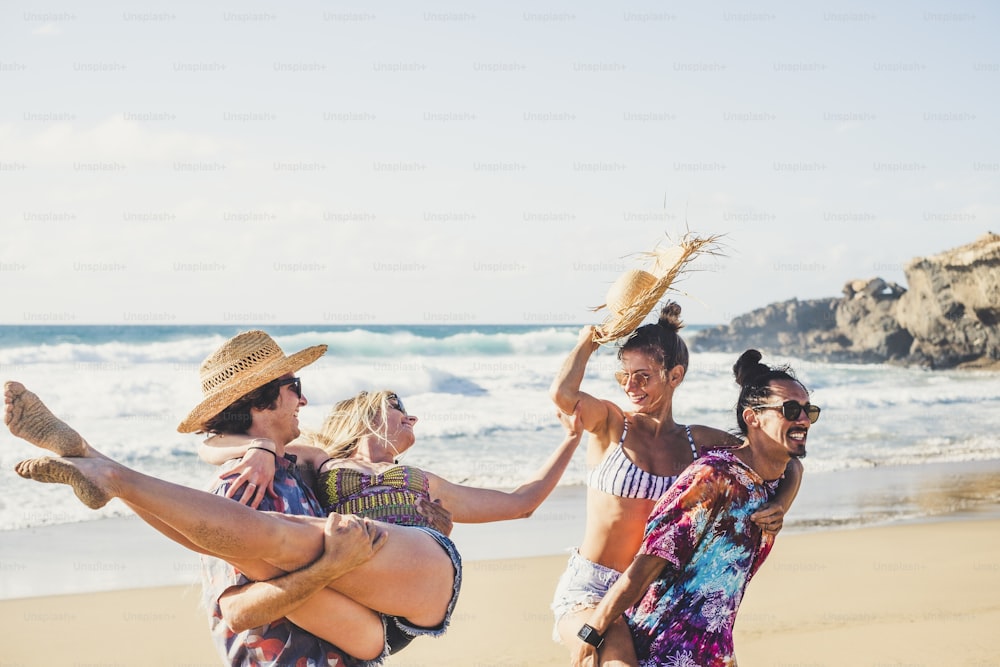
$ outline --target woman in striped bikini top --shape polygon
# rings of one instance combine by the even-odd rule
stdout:
[[[625,415],[623,432],[616,447],[609,447],[599,465],[592,469],[588,475],[587,482],[589,487],[618,497],[656,500],[666,492],[679,475],[663,476],[655,475],[644,470],[628,458],[623,446],[628,433],[629,421]],[[684,428],[691,451],[693,459],[698,459],[698,452],[689,425]]]
[[[679,305],[670,301],[662,308],[657,322],[638,327],[616,351],[621,367],[614,376],[628,404],[627,413],[614,401],[597,397],[581,390],[590,357],[598,348],[595,326],[582,327],[575,346],[563,364],[550,389],[551,398],[562,412],[577,410],[582,427],[590,433],[587,447],[588,473],[587,511],[583,539],[558,588],[553,608],[566,609],[557,616],[557,633],[568,647],[578,646],[577,632],[600,596],[600,579],[608,573],[621,573],[631,564],[641,544],[647,519],[656,501],[704,448],[739,446],[740,440],[722,430],[704,426],[679,426],[673,419],[673,396],[686,376],[689,358],[688,348],[678,333],[681,326]],[[781,527],[784,512],[794,499],[801,476],[801,463],[791,462],[787,483],[783,482],[775,498],[755,519],[766,530],[775,530]],[[616,623],[605,636],[605,649],[625,662],[631,647],[631,635],[623,622]]]

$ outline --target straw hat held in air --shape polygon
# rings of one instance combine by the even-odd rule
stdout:
[[[650,262],[649,270],[633,269],[626,272],[612,285],[607,294],[605,304],[594,309],[595,311],[607,308],[608,314],[595,333],[594,341],[601,344],[607,343],[628,335],[638,328],[647,315],[698,255],[719,255],[718,236],[714,235],[703,238],[688,232],[678,243],[657,247],[651,252],[642,253]]]

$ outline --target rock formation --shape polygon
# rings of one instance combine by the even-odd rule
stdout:
[[[731,323],[701,331],[690,339],[692,350],[738,352],[752,346],[767,353],[836,362],[886,362],[935,368],[1000,366],[1000,235],[989,233],[972,243],[931,257],[913,259],[905,268],[908,289],[880,278],[847,281],[842,297],[802,301],[795,299],[770,305],[737,317]]]

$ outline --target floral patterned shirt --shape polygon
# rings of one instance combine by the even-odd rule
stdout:
[[[641,666],[698,667],[731,667],[735,665],[732,632],[737,610],[748,582],[767,556],[773,543],[773,535],[765,534],[749,517],[773,495],[778,481],[768,483],[730,452],[720,450],[711,452],[691,465],[657,503],[649,517],[640,553],[661,558],[665,561],[663,570],[640,601],[626,613]]]
[[[214,643],[222,656],[225,664],[235,666],[353,667],[364,663],[348,656],[335,646],[307,632],[284,618],[264,626],[237,633],[232,632],[223,620],[219,602],[220,597],[228,588],[249,583],[249,579],[225,561],[203,555],[202,563],[203,602],[210,613],[210,627]],[[265,497],[258,509],[294,515],[324,516],[314,494],[302,480],[295,468],[293,455],[287,455],[277,468],[274,479],[276,498]],[[227,481],[213,491],[218,495],[224,495],[229,485]]]

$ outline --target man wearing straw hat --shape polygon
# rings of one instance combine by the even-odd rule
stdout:
[[[285,446],[299,435],[298,410],[307,404],[300,379],[292,375],[324,354],[328,346],[316,345],[287,356],[272,338],[263,331],[248,331],[231,338],[201,364],[200,377],[204,397],[177,428],[181,432],[245,433],[260,439],[252,444],[273,453],[277,462],[272,495],[263,493],[258,509],[293,515],[325,516],[309,487],[302,480],[291,456],[284,453]],[[314,565],[267,582],[254,583],[226,561],[203,555],[203,601],[211,612],[210,626],[214,642],[229,664],[256,664],[261,661],[295,665],[304,657],[312,664],[352,664],[356,662],[336,647],[287,620],[283,616],[328,584],[330,563],[340,575],[367,560],[378,547],[379,532],[356,530],[339,533],[334,544],[327,540],[327,552]],[[226,616],[252,607],[256,615],[276,619],[265,626],[234,633],[229,628]],[[226,481],[215,492],[223,496],[229,488]],[[326,568],[326,576],[317,576],[321,566]]]
[[[323,516],[323,511],[283,448],[299,435],[299,409],[307,404],[300,379],[292,375],[325,354],[327,345],[316,345],[287,356],[270,336],[262,331],[248,331],[231,338],[203,362],[199,371],[204,398],[176,428],[182,433],[246,433],[261,439],[254,444],[273,453],[278,464],[273,484],[274,495],[264,493],[258,509],[295,515]],[[210,627],[215,645],[232,665],[262,657],[259,652],[283,665],[307,656],[320,664],[349,662],[340,650],[282,617],[328,583],[311,575],[309,567],[268,582],[269,595],[262,595],[244,575],[224,560],[202,556],[202,583],[204,604],[211,610]],[[338,553],[327,552],[325,558],[339,558],[345,573],[371,556],[376,534],[361,530],[339,536]],[[258,610],[274,608],[274,623],[233,634],[223,612],[223,597],[228,608],[244,604],[256,605]],[[228,481],[215,490],[218,495],[227,493]]]
[[[326,640],[300,627],[316,628],[315,620],[323,620],[322,628],[338,627],[348,637],[354,626],[339,596],[319,595],[329,583],[365,564],[386,544],[385,528],[364,518],[336,514],[323,521],[320,549],[312,562],[295,559],[300,569],[281,575],[248,552],[255,530],[239,525],[257,513],[234,502],[153,478],[125,468],[97,451],[20,383],[7,381],[4,386],[4,420],[12,434],[57,455],[24,461],[15,468],[21,476],[43,482],[71,484],[80,500],[95,510],[110,501],[121,475],[131,479],[134,495],[121,499],[146,522],[176,542],[203,555],[203,593],[214,642],[228,665],[293,664],[355,666],[361,663]],[[299,435],[298,412],[307,402],[295,373],[325,353],[326,345],[313,346],[289,356],[263,331],[248,331],[231,338],[200,365],[203,399],[177,428],[181,432],[241,433],[253,437],[253,446],[266,449],[277,459],[272,494],[263,494],[258,507],[275,515],[274,520],[291,530],[325,515],[294,465],[294,457],[285,454],[285,446]],[[189,533],[177,525],[177,517],[150,509],[151,497],[192,521]],[[202,502],[189,494],[209,499],[212,518],[195,516]],[[268,579],[253,582],[236,567]],[[216,495],[227,495],[228,481],[215,490]],[[235,566],[207,554],[226,554]],[[80,472],[79,466],[89,467],[94,479]],[[190,493],[172,497],[173,487]],[[298,626],[285,618],[297,614]]]
[[[19,382],[4,383],[4,421],[12,435],[56,454],[22,461],[14,468],[20,476],[44,483],[68,484],[84,504],[96,510],[117,497],[165,537],[204,555],[204,595],[214,639],[227,664],[235,665],[377,665],[388,648],[401,646],[406,637],[390,637],[383,617],[351,595],[394,606],[394,591],[417,572],[422,578],[412,584],[410,599],[396,605],[412,623],[434,629],[431,620],[450,613],[458,588],[458,572],[451,558],[437,559],[438,568],[409,568],[406,563],[419,562],[428,551],[441,555],[436,539],[414,540],[411,533],[389,532],[389,526],[362,517],[334,513],[326,517],[312,492],[303,482],[285,446],[299,435],[298,410],[307,403],[295,372],[325,353],[326,345],[314,346],[288,357],[266,333],[252,330],[230,339],[200,366],[204,398],[180,425],[178,431],[244,434],[275,457],[274,493],[261,499],[261,513],[226,498],[228,481],[213,495],[133,471],[99,452]],[[450,516],[429,502],[416,505],[436,531],[450,533]],[[349,657],[325,638],[332,638],[366,660]],[[351,594],[325,589],[334,582],[349,587]],[[429,592],[438,593],[430,610],[423,609]],[[390,582],[388,586],[373,586],[372,577]]]

